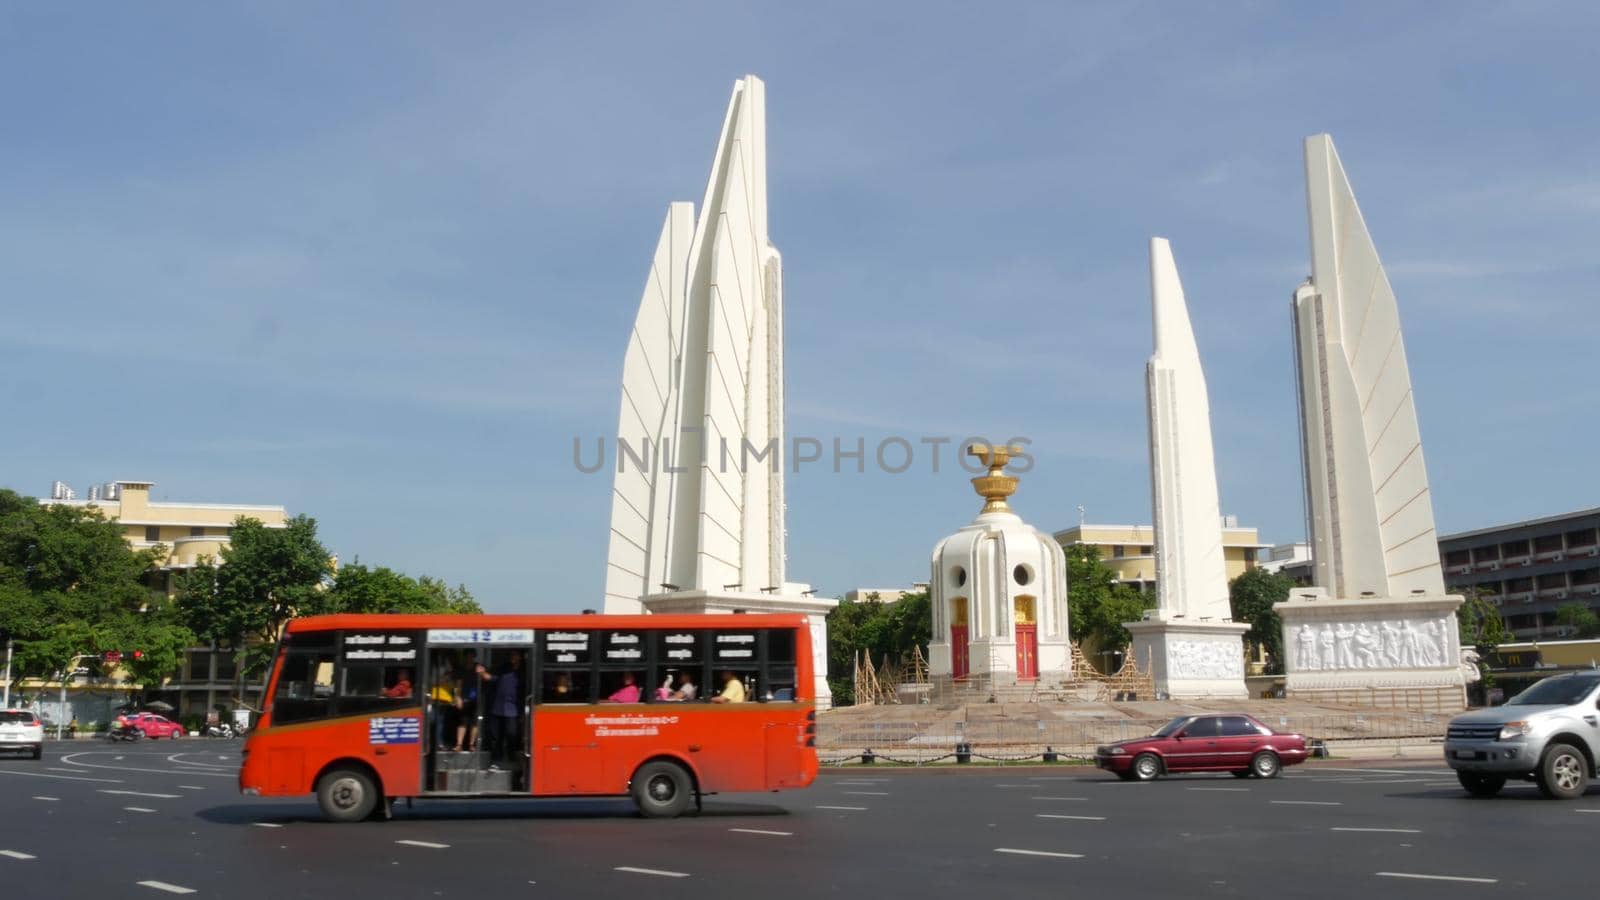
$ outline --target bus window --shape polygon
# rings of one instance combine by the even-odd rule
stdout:
[[[795,660],[796,632],[790,629],[773,629],[766,632],[766,664],[763,682],[758,700],[791,701],[796,700],[797,678]]]
[[[707,699],[714,697],[725,702],[747,702],[758,700],[759,644],[760,631],[753,630],[720,630],[712,632],[712,667],[716,675]],[[730,691],[727,683],[729,675],[740,683],[738,688]]]
[[[354,715],[418,705],[421,701],[417,686],[419,634],[408,632],[346,631],[342,637],[342,659],[338,711],[340,715]]]
[[[646,674],[645,669],[646,633],[637,631],[609,631],[601,633],[599,697],[603,702],[622,703],[646,702]]]
[[[592,650],[592,633],[587,631],[548,631],[539,635],[542,677],[539,703],[592,703],[593,681],[591,676]]]
[[[334,683],[337,654],[332,634],[313,634],[286,637],[275,694],[273,699],[272,718],[275,725],[326,718],[333,715]]]
[[[652,700],[659,699],[674,701],[703,700],[706,681],[705,662],[705,632],[698,630],[666,630],[654,632],[655,651],[654,656],[655,664],[646,683]],[[669,688],[664,697],[660,695],[662,687]]]

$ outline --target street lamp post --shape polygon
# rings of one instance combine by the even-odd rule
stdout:
[[[83,659],[93,656],[95,654],[78,654],[73,657],[66,668],[60,675],[59,700],[59,708],[56,726],[56,739],[61,741],[64,724],[64,720],[68,714],[66,695],[67,679],[75,676],[79,662]]]
[[[0,708],[10,708],[10,699],[12,675],[12,666],[14,646],[14,639],[7,638],[6,657],[4,676],[3,700],[0,700]]]

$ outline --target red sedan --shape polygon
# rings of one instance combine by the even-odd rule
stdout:
[[[116,721],[117,727],[127,729],[137,729],[150,739],[183,737],[184,731],[181,725],[157,714],[142,712],[137,714],[119,715]]]
[[[1227,771],[1238,777],[1276,778],[1283,766],[1304,762],[1308,754],[1306,739],[1301,734],[1279,734],[1250,716],[1241,714],[1204,714],[1178,717],[1170,721],[1151,735],[1097,747],[1095,764],[1125,780],[1149,781],[1168,773],[1200,771]]]

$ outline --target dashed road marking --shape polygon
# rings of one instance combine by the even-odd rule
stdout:
[[[1402,828],[1370,827],[1332,827],[1330,831],[1343,832],[1374,833],[1391,833],[1418,834],[1422,833],[1420,829]]]
[[[181,789],[190,790],[204,790],[207,789],[201,786],[187,785],[178,785],[177,787]]]
[[[1016,855],[1063,858],[1074,859],[1084,858],[1082,854],[1012,848],[996,848],[993,852]]]
[[[1581,813],[1600,813],[1600,808],[1580,808],[1573,811]]]
[[[36,800],[56,802],[59,801],[59,798],[51,796],[38,795],[31,798]]]
[[[111,795],[134,796],[161,799],[178,799],[183,795],[178,795],[163,793],[156,793],[114,789],[99,789],[98,792]]]
[[[176,894],[191,894],[196,892],[195,889],[190,888],[159,881],[148,880],[137,882],[137,885],[165,892]]]
[[[1383,877],[1445,881],[1490,884],[1498,883],[1498,879],[1478,877],[1442,875],[1382,871],[1375,873],[1378,877]]]
[[[12,775],[34,777],[52,778],[62,780],[70,780],[103,783],[124,783],[124,779],[99,778],[69,775],[54,775],[42,772],[29,772],[7,769],[0,769],[0,775]]]
[[[1279,805],[1298,805],[1321,806],[1341,806],[1343,802],[1335,801],[1286,800],[1272,800],[1268,803]]]
[[[1105,821],[1107,817],[1101,816],[1080,816],[1056,814],[1036,814],[1036,817],[1051,819],[1094,821]]]
[[[889,792],[865,791],[843,791],[842,793],[850,795],[875,796],[889,796]]]
[[[417,840],[405,839],[395,841],[396,844],[433,849],[445,849],[451,846],[448,844]]]
[[[1082,797],[1054,796],[1034,796],[1029,799],[1039,801],[1087,801],[1088,798]]]
[[[829,810],[856,811],[867,811],[868,807],[854,806],[819,805],[814,808]]]
[[[128,807],[122,808],[127,811],[142,813],[153,813],[158,811],[154,809],[141,807]]]
[[[284,826],[280,823],[260,822],[253,823],[253,825],[257,827],[272,828],[280,828]]]
[[[793,836],[793,832],[771,830],[740,828],[728,828],[730,832],[761,835],[776,836]]]
[[[689,877],[689,873],[685,873],[672,871],[624,866],[616,866],[614,871],[674,878],[680,878]]]
[[[1223,792],[1247,792],[1251,789],[1243,787],[1188,787],[1187,790],[1192,791]]]
[[[3,856],[19,860],[32,860],[37,858],[33,855],[8,849],[9,850],[0,850],[0,856]]]

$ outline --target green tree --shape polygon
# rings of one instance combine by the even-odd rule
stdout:
[[[426,576],[414,578],[385,567],[370,568],[357,561],[340,568],[327,597],[327,605],[334,611],[356,613],[481,613],[482,609],[465,586],[450,587],[442,581]]]
[[[95,657],[110,651],[141,651],[141,658],[124,662],[136,681],[156,685],[177,667],[183,649],[193,638],[171,605],[143,584],[144,575],[164,554],[164,547],[134,552],[124,540],[121,526],[104,518],[96,508],[45,504],[8,490],[0,490],[0,622],[16,641],[15,672],[20,676],[48,677],[70,665],[75,656]]]
[[[1103,562],[1097,545],[1078,543],[1065,548],[1067,564],[1069,622],[1070,635],[1089,653],[1095,649],[1122,650],[1131,642],[1131,634],[1123,627],[1123,623],[1141,620],[1146,610],[1153,607],[1153,600],[1130,585],[1119,582],[1115,571]]]
[[[926,648],[931,636],[931,605],[928,590],[905,594],[892,603],[883,603],[876,592],[869,593],[864,600],[856,602],[841,600],[828,616],[828,680],[836,705],[848,705],[854,702],[853,666],[856,655],[865,650],[874,664],[881,664],[886,655],[892,662],[902,665],[909,664],[916,648]]]
[[[1266,653],[1266,672],[1270,674],[1282,674],[1284,670],[1281,619],[1274,606],[1287,598],[1296,584],[1292,577],[1254,567],[1237,576],[1230,584],[1230,608],[1234,622],[1250,624],[1250,629],[1244,636],[1246,640],[1260,646]]]
[[[1481,679],[1472,689],[1477,702],[1483,702],[1482,693],[1495,685],[1495,677],[1489,666],[1491,656],[1501,643],[1511,640],[1513,636],[1490,599],[1492,593],[1483,587],[1469,587],[1458,590],[1464,600],[1457,612],[1460,646],[1474,649],[1479,656],[1478,663]]]
[[[209,561],[190,570],[178,580],[178,604],[189,626],[201,637],[236,652],[236,696],[250,678],[263,674],[275,643],[286,621],[296,615],[311,615],[334,611],[329,599],[329,579],[333,571],[330,555],[317,538],[315,520],[301,514],[288,520],[282,528],[269,528],[258,520],[242,516],[234,521],[230,544],[223,549],[220,563]]]
[[[1571,629],[1577,637],[1588,638],[1600,635],[1600,617],[1583,603],[1565,603],[1557,609],[1555,617],[1556,624]]]

